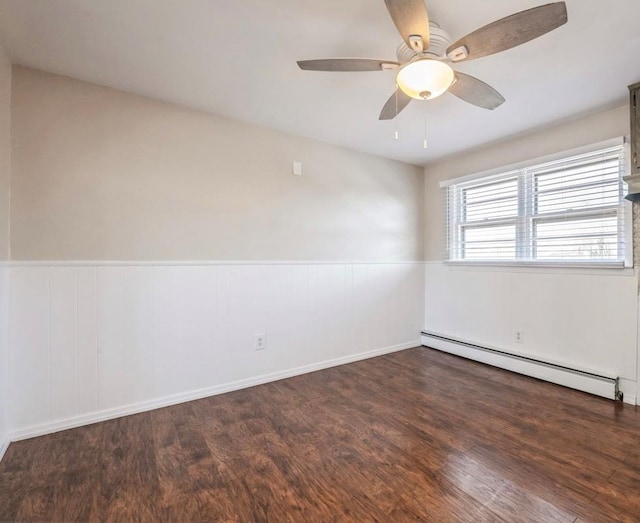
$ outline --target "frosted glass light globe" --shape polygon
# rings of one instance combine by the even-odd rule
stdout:
[[[421,59],[416,61],[409,63],[400,69],[397,76],[397,83],[401,90],[409,96],[415,99],[432,99],[437,97],[444,93],[451,85],[454,79],[454,73],[452,69],[448,64],[432,59]]]

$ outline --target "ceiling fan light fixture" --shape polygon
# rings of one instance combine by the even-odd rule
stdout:
[[[454,71],[448,64],[432,59],[421,59],[410,63],[401,68],[397,76],[397,84],[403,92],[412,98],[421,100],[436,98],[448,90],[454,80]]]

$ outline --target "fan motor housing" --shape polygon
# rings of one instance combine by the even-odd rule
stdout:
[[[423,54],[431,55],[435,57],[442,57],[446,55],[446,48],[450,45],[451,39],[447,32],[440,28],[440,26],[436,23],[430,20],[430,38],[429,47],[425,49]],[[410,48],[405,42],[402,42],[397,49],[396,55],[398,60],[401,64],[405,64],[414,59],[417,55],[414,49]]]

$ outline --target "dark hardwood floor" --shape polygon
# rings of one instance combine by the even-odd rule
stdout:
[[[640,412],[635,408],[541,382],[428,349],[418,348],[240,391],[12,444],[0,466],[0,520],[227,521],[255,522],[402,521],[534,521],[539,522],[640,521]]]

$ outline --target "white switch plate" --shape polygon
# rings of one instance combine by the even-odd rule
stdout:
[[[298,176],[302,176],[302,163],[300,162],[294,161],[293,163],[292,174]]]

